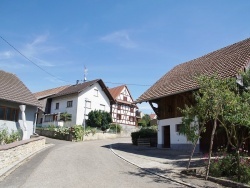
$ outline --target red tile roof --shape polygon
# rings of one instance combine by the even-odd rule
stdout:
[[[232,77],[237,75],[240,71],[249,66],[250,62],[250,38],[244,40],[234,44],[228,46],[193,60],[186,62],[182,64],[178,65],[168,72],[162,77],[136,100],[137,103],[154,100],[155,99],[164,97],[169,95],[173,95],[179,93],[196,89],[199,87],[194,78],[199,75],[208,75],[218,74],[221,78]]]
[[[36,106],[41,106],[41,105],[34,95],[31,92],[16,75],[0,70],[0,100],[4,100],[18,103],[27,105]]]
[[[115,88],[110,88],[108,89],[110,93],[114,99],[118,99],[117,98],[121,93],[125,86],[126,87],[125,85],[124,85],[120,85],[122,86],[113,87]]]

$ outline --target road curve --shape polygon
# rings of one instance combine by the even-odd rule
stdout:
[[[37,188],[72,187],[76,188],[89,187],[93,188],[97,187],[99,188],[104,187],[113,188],[130,188],[134,187],[136,188],[141,187],[145,188],[154,187],[184,187],[182,185],[146,172],[122,160],[113,154],[109,149],[109,145],[115,142],[115,140],[103,140],[80,142],[76,143],[56,140],[51,139],[47,139],[47,142],[55,144],[55,145],[37,154],[19,167],[3,180],[0,183],[0,187],[10,187],[31,188],[35,187]]]

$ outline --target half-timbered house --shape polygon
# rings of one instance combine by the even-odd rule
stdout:
[[[115,100],[115,104],[112,105],[111,110],[112,117],[113,121],[114,122],[121,125],[123,128],[128,130],[135,129],[133,128],[137,125],[136,118],[136,112],[138,108],[134,103],[133,99],[126,85],[122,85],[114,88],[110,88],[109,91],[112,96]]]
[[[184,108],[184,104],[190,105],[194,103],[192,92],[200,88],[195,80],[196,75],[208,75],[218,74],[219,78],[236,77],[239,72],[248,69],[250,65],[250,38],[244,40],[215,51],[203,56],[176,66],[162,77],[152,86],[137,99],[137,103],[145,102],[149,102],[149,103],[156,114],[158,119],[158,147],[174,148],[179,149],[188,149],[191,145],[187,140],[185,136],[179,134],[178,132],[180,128],[182,120],[182,115],[178,109],[179,108]],[[205,150],[209,147],[212,128],[212,125],[207,125],[207,130],[205,134],[201,136],[198,145],[201,150]],[[215,136],[214,144],[215,148],[219,143],[226,142],[226,136]]]

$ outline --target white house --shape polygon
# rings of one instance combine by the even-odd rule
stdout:
[[[152,86],[139,97],[136,102],[139,103],[148,101],[157,116],[158,122],[158,147],[174,148],[179,149],[188,149],[191,144],[187,140],[185,136],[179,134],[179,130],[182,122],[182,115],[178,108],[184,108],[184,105],[193,105],[194,103],[192,92],[198,89],[199,87],[195,79],[196,76],[201,75],[205,75],[209,76],[216,74],[221,78],[236,77],[239,73],[239,71],[243,71],[250,67],[250,38],[249,38],[239,42],[215,51],[203,56],[187,62],[178,65],[164,75]],[[201,137],[198,144],[200,150],[208,150],[210,143],[210,139],[212,130],[212,126],[206,125],[206,132]],[[221,146],[226,137],[218,132],[214,141],[214,147]]]
[[[88,117],[87,116],[90,111],[95,110],[101,110],[105,111],[110,112],[111,105],[114,101],[107,88],[101,79],[90,81],[82,83],[79,83],[75,85],[67,86],[52,89],[47,91],[51,93],[56,93],[51,95],[46,95],[48,96],[42,99],[42,92],[46,96],[45,91],[39,92],[35,94],[39,100],[43,100],[46,98],[46,102],[44,104],[43,109],[45,109],[44,113],[39,113],[38,122],[42,124],[43,126],[48,125],[56,125],[62,126],[64,123],[64,126],[84,125],[85,121]],[[71,121],[65,122],[60,121],[60,114],[65,112],[71,115]]]
[[[22,130],[23,139],[28,139],[35,132],[34,128],[35,116],[37,110],[40,105],[39,101],[36,98],[31,92],[16,75],[0,70],[0,129],[4,129],[7,128],[9,132],[13,131]]]
[[[134,103],[133,99],[126,85],[123,85],[112,88],[109,88],[109,91],[112,96],[115,100],[115,102],[112,106],[111,111],[113,122],[114,122],[121,125],[123,128],[123,130],[133,131],[135,128],[135,127],[137,124],[136,112],[138,108]]]

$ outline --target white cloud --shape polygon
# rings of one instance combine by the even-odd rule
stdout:
[[[14,56],[14,53],[11,51],[2,51],[4,52],[0,52],[0,59],[9,59]]]
[[[123,31],[118,31],[107,35],[101,38],[101,40],[107,42],[115,44],[125,48],[133,48],[137,47],[136,43],[130,39],[130,37],[128,31],[122,30]]]

